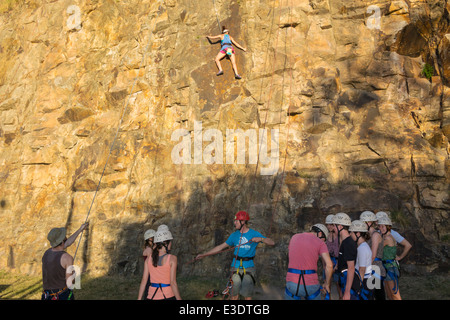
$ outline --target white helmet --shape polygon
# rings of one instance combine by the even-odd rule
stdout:
[[[159,226],[154,238],[154,242],[157,243],[163,242],[169,240],[173,240],[173,237],[169,229],[166,225],[161,225]]]
[[[156,233],[153,229],[151,229],[147,230],[144,234],[144,240],[148,240],[150,238],[154,237]]]
[[[370,222],[377,221],[377,218],[375,214],[371,211],[365,211],[361,213],[360,217],[360,221],[365,222]]]
[[[329,232],[327,228],[322,224],[315,224],[315,225],[311,227],[311,229],[312,231],[314,227],[318,228],[325,236],[325,238],[328,238]]]
[[[159,226],[157,230],[158,231],[169,231],[169,227],[167,225],[163,224]]]
[[[333,223],[337,225],[350,226],[351,224],[351,220],[349,216],[345,213],[341,213],[343,212],[336,214],[333,218]]]
[[[377,220],[378,220],[383,217],[388,217],[389,219],[389,217],[387,213],[383,211],[380,211],[376,213]]]
[[[331,214],[327,216],[325,222],[327,224],[333,224],[333,219],[334,215],[332,214]]]
[[[366,223],[360,220],[355,220],[353,221],[352,222],[350,228],[349,226],[349,231],[354,232],[366,232],[368,231],[368,227]]]
[[[389,217],[387,216],[382,216],[382,217],[378,219],[378,225],[387,225],[392,226],[392,223]]]

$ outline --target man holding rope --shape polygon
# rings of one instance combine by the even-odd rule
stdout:
[[[66,236],[67,231],[65,227],[51,229],[47,237],[50,243],[51,248],[47,249],[42,258],[43,293],[41,299],[44,300],[74,300],[73,293],[70,287],[72,272],[70,268],[73,264],[74,258],[64,250],[73,244],[76,239],[81,232],[88,227],[88,223],[84,223],[76,232],[69,237]]]
[[[274,245],[274,241],[272,239],[265,237],[259,232],[248,227],[249,215],[246,211],[240,211],[235,215],[234,224],[236,231],[230,235],[228,239],[223,243],[217,246],[205,253],[197,255],[196,260],[200,259],[206,256],[218,253],[230,247],[235,247],[234,252],[234,257],[231,265],[232,273],[231,281],[232,281],[231,299],[237,300],[240,294],[247,300],[251,300],[254,291],[255,279],[255,266],[253,260],[255,255],[257,244],[262,243],[272,246]]]

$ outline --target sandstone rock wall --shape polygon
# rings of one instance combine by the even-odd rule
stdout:
[[[141,272],[141,254],[144,230],[166,222],[175,234],[174,252],[179,256],[181,273],[208,274],[225,272],[231,255],[224,254],[187,264],[196,254],[224,241],[231,231],[235,211],[249,209],[253,227],[274,239],[277,247],[259,249],[257,263],[263,276],[282,277],[279,270],[285,270],[289,236],[325,219],[326,214],[344,211],[356,219],[363,210],[390,211],[398,229],[415,246],[405,264],[410,271],[429,271],[448,267],[449,212],[450,64],[449,4],[447,0],[234,0],[230,1],[152,0],[63,0],[59,1],[15,0],[0,5],[0,219],[0,268],[38,275],[42,252],[48,247],[46,235],[53,226],[66,226],[73,233],[89,214],[90,228],[83,236],[75,263],[91,274],[128,274]],[[233,129],[258,133],[269,130],[268,141],[278,132],[278,168],[275,174],[262,174],[268,163],[251,162],[248,153],[243,163],[226,162],[226,131]],[[225,74],[217,78],[214,60],[220,45],[208,42],[205,35],[217,35],[223,24],[247,52],[236,49],[239,72],[244,79],[235,81],[229,60],[222,60]],[[196,164],[194,152],[186,156],[190,163],[174,164],[173,149],[181,141],[189,141],[195,150],[197,123],[202,125],[201,160]],[[205,139],[206,131],[216,133],[214,143]],[[172,138],[173,132],[184,132],[176,142]],[[258,141],[252,140],[246,148],[247,154]],[[268,155],[277,145],[268,143]],[[423,73],[426,66],[432,73]]]

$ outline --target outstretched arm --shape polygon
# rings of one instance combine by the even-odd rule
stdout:
[[[225,242],[215,247],[207,252],[203,254],[198,254],[196,258],[196,260],[203,258],[205,256],[217,253],[230,246]]]
[[[221,36],[219,35],[215,36],[205,36],[210,40],[220,40],[221,38]]]
[[[267,245],[273,246],[275,244],[273,240],[270,238],[259,237],[255,237],[251,239],[252,242],[256,242],[263,243]]]
[[[85,223],[81,225],[81,227],[64,242],[64,249],[68,247],[73,244],[80,233],[87,227],[89,223]]]
[[[243,47],[239,44],[230,36],[230,38],[233,44],[240,49],[246,52],[247,50],[247,49]]]

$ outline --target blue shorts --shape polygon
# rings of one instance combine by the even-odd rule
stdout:
[[[232,54],[235,54],[234,48],[232,47],[227,47],[223,48],[220,52],[220,53],[227,54],[227,50],[230,49]]]

